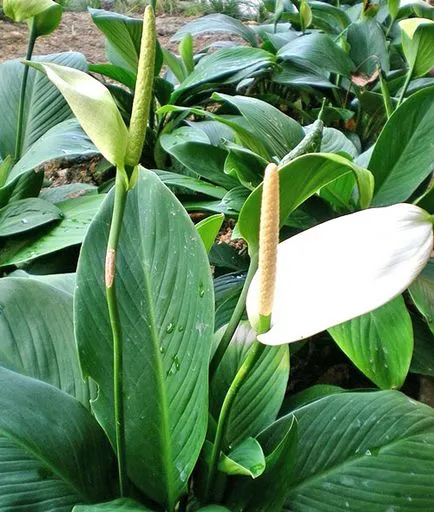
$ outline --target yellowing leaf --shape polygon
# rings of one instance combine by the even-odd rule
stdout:
[[[411,18],[399,22],[402,38],[402,46],[404,54],[410,66],[413,70],[413,77],[417,78],[426,74],[434,65],[434,21],[423,18]]]

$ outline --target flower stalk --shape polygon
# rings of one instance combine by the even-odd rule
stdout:
[[[260,316],[257,328],[257,335],[267,332],[271,325],[271,314],[273,303],[275,283],[277,250],[279,231],[279,178],[277,165],[272,163],[268,165],[265,171],[262,197],[259,244],[259,267],[260,285],[259,306]],[[255,340],[246,358],[240,367],[225,397],[220,413],[210,462],[205,495],[207,501],[214,496],[214,487],[216,479],[218,465],[221,453],[229,447],[224,444],[225,434],[233,405],[240,389],[264,352],[265,346]]]

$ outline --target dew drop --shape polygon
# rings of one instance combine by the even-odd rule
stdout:
[[[171,322],[167,325],[166,329],[166,333],[169,334],[173,332],[175,327],[173,323]]]

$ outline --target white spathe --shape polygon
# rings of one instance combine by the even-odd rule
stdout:
[[[258,336],[258,340],[265,344],[274,345],[295,342],[378,308],[405,290],[425,266],[433,249],[433,225],[431,216],[419,207],[409,204],[398,204],[392,206],[365,210],[337,218],[319,225],[280,243],[278,249],[276,284],[270,330]],[[258,319],[259,289],[258,273],[256,273],[249,289],[246,306],[250,322],[255,328]]]
[[[69,105],[85,132],[105,158],[114,165],[123,167],[125,163],[125,156],[128,139],[128,130],[117,107],[115,102],[107,88],[93,77],[79,70],[51,63],[30,61],[26,63],[45,73],[48,78],[59,90]]]

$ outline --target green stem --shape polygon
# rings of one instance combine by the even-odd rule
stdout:
[[[115,285],[116,263],[116,254],[120,235],[127,196],[127,181],[124,169],[118,168],[116,175],[114,204],[106,255],[105,274],[106,296],[113,339],[113,394],[114,402],[116,447],[120,495],[125,497],[127,480],[124,417],[123,388],[123,358],[122,335]]]
[[[398,108],[401,104],[407,91],[408,87],[412,77],[414,65],[412,65],[409,69],[407,73],[405,81],[401,91],[401,93],[398,100],[397,107]]]
[[[256,255],[251,257],[250,263],[244,284],[241,293],[228,324],[210,364],[210,368],[209,372],[211,381],[226,351],[244,313],[248,289],[257,269],[258,263],[258,256]]]
[[[29,66],[24,66],[23,77],[21,85],[19,105],[16,136],[14,161],[17,162],[21,157],[23,142],[23,126],[25,102],[25,97],[29,70]],[[37,38],[36,33],[34,20],[32,20],[31,25],[26,56],[26,60],[31,60],[35,43]]]
[[[248,375],[255,365],[261,356],[266,346],[256,341],[252,346],[246,358],[237,373],[225,397],[220,414],[210,462],[205,495],[206,504],[212,496],[213,492],[213,487],[216,480],[217,469],[221,451],[227,448],[223,443],[224,436],[234,401],[241,387],[245,381]]]
[[[379,70],[380,84],[382,94],[384,106],[387,114],[387,119],[388,117],[389,119],[393,112],[393,106],[391,100],[389,89],[382,70],[381,69]]]

